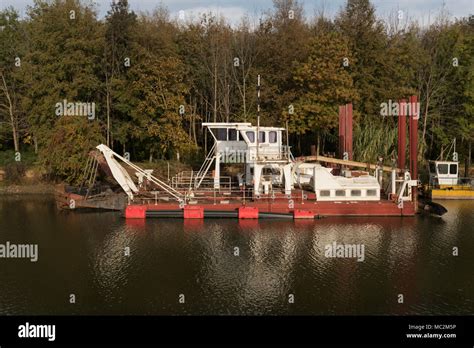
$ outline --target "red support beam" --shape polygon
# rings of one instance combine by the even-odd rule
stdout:
[[[408,114],[409,132],[409,170],[411,175],[413,172],[412,149],[413,140],[412,137],[413,133],[412,130],[413,126],[412,117],[410,109],[407,110],[409,110]],[[412,98],[410,95],[409,100],[409,106],[411,109]]]
[[[417,96],[411,96],[410,99],[410,125],[410,158],[411,178],[417,181],[418,177],[417,169],[418,139],[418,123],[419,113]],[[414,208],[416,213],[418,210],[418,196],[417,187],[412,187],[412,196]]]
[[[418,122],[419,116],[418,103],[417,96],[413,96],[412,99],[412,106],[415,113],[416,113],[413,118],[414,128],[414,133],[413,137],[414,143],[414,174],[415,179],[418,179],[417,165],[418,147]]]
[[[398,168],[403,170],[406,166],[406,115],[405,113],[406,99],[399,100],[399,107],[398,130]]]
[[[350,103],[343,106],[339,106],[339,157],[343,159],[344,152],[348,152],[348,159],[352,160],[353,156],[352,151],[353,153],[353,107],[351,103]]]
[[[409,109],[410,113],[409,117],[410,123],[409,133],[410,141],[410,172],[413,179],[417,179],[417,154],[418,132],[418,119],[417,96],[411,96],[409,99],[409,104],[410,102]]]
[[[339,106],[339,156],[342,160],[345,149],[345,132],[346,120],[345,122],[346,114],[345,110],[346,112],[345,106]]]
[[[353,153],[352,155],[353,149],[353,108],[352,103],[350,103],[345,105],[346,112],[345,119],[346,123],[345,130],[345,149],[344,149],[348,154],[348,159],[351,160],[353,159]]]

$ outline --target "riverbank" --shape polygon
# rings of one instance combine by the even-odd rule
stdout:
[[[54,184],[48,183],[23,184],[10,184],[0,183],[0,195],[5,194],[54,194]]]
[[[29,164],[18,169],[8,171],[7,166],[0,166],[0,194],[54,194],[55,185],[59,182],[52,181],[48,181],[48,176],[46,171],[39,165],[33,164]],[[189,171],[193,168],[189,164],[173,161],[158,161],[150,163],[148,162],[137,163],[140,167],[154,170],[154,174],[159,176],[165,180],[173,176],[182,171]]]
[[[9,179],[5,167],[0,167],[0,194],[53,194],[55,185],[53,182],[49,182],[44,179],[44,171],[38,166],[32,165],[25,168],[23,172],[14,173],[13,177]]]

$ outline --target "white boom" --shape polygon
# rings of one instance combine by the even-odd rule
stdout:
[[[115,180],[116,180],[131,200],[134,198],[134,194],[139,191],[135,184],[128,173],[120,164],[116,159],[117,158],[136,171],[145,177],[174,198],[179,202],[184,202],[184,195],[167,184],[134,164],[116,153],[104,144],[101,144],[96,147],[104,156]]]

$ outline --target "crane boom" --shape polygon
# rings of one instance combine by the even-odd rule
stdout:
[[[184,202],[184,195],[164,182],[144,170],[118,154],[104,144],[101,144],[96,147],[104,156],[111,170],[113,176],[132,201],[135,194],[139,191],[129,174],[117,160],[118,159],[139,173],[145,176],[150,181],[157,185],[161,189],[173,197],[179,202]]]
[[[296,161],[309,162],[318,161],[316,162],[321,162],[338,164],[345,165],[353,167],[367,168],[376,170],[375,169],[380,166],[373,164],[349,160],[346,160],[328,157],[316,155],[311,156],[304,156],[296,158]],[[387,166],[381,166],[380,168],[384,171],[390,172],[394,169],[397,173],[401,173],[404,171],[399,168],[394,168]]]

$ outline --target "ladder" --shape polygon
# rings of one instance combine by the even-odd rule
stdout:
[[[82,194],[82,191],[85,186],[87,187],[85,198],[86,199],[87,199],[94,185],[96,180],[99,163],[96,157],[92,155],[88,155],[87,161],[82,178],[81,184],[79,188],[79,194]]]
[[[215,153],[216,145],[216,141],[213,146],[209,152],[206,158],[194,179],[194,190],[198,189],[209,170],[212,164],[216,157]]]

